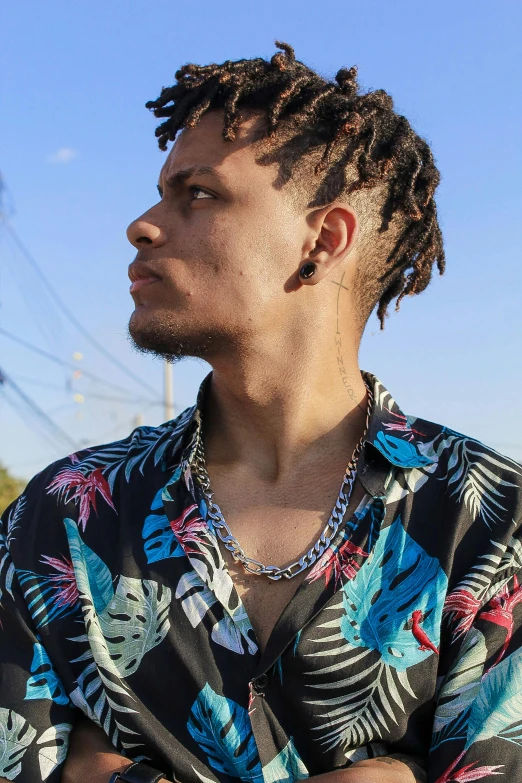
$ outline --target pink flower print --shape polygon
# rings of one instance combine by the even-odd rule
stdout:
[[[454,636],[454,640],[458,639],[469,631],[473,623],[478,610],[480,606],[480,601],[475,598],[470,592],[464,589],[456,589],[446,597],[443,609],[443,615],[449,616],[452,619],[459,618],[459,622],[455,629]]]
[[[401,432],[408,435],[406,439],[410,441],[414,439],[414,435],[418,435],[424,437],[425,434],[411,427],[407,417],[401,414],[398,414],[390,410],[389,413],[398,421],[385,423],[383,427],[389,431]]]
[[[73,607],[79,600],[79,594],[74,569],[71,561],[64,557],[62,560],[52,557],[46,556],[42,556],[40,562],[50,565],[58,573],[49,575],[45,580],[52,584],[55,590],[54,602],[57,607]]]
[[[486,766],[476,767],[477,761],[465,766],[457,772],[453,772],[466,753],[462,752],[453,762],[443,775],[437,779],[436,783],[470,783],[474,781],[480,780],[491,775],[499,775],[504,773],[496,771],[505,765]]]
[[[199,514],[198,506],[194,504],[185,509],[177,519],[170,521],[171,529],[186,553],[194,553],[198,551],[188,547],[187,544],[191,542],[198,544],[205,544],[205,540],[200,534],[206,536],[208,532],[208,528],[206,523]],[[190,519],[191,514],[195,511],[198,511],[197,515]]]
[[[504,644],[498,656],[488,671],[501,661],[511,640],[514,628],[513,611],[515,607],[522,601],[522,587],[516,575],[513,578],[513,587],[511,592],[506,584],[502,590],[496,597],[492,598],[488,605],[488,610],[480,613],[479,619],[489,621],[506,629],[506,636]]]
[[[109,506],[116,511],[112,502],[109,485],[103,475],[100,468],[95,469],[89,475],[84,475],[79,468],[64,468],[56,475],[47,488],[47,494],[56,494],[66,503],[70,501],[79,502],[80,507],[79,511],[78,524],[84,531],[92,508],[96,513],[96,490],[100,493]]]
[[[350,540],[346,540],[336,551],[329,548],[324,552],[308,575],[307,581],[312,582],[318,580],[324,573],[325,579],[325,583],[327,586],[333,575],[335,581],[335,587],[337,588],[343,577],[347,580],[353,579],[361,566],[354,557],[358,556],[363,557],[368,557],[368,553],[352,543]]]

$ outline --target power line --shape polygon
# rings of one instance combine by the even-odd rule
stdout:
[[[93,337],[77,319],[54,289],[42,271],[34,258],[15,232],[7,218],[0,213],[1,221],[10,236],[26,259],[37,273],[46,289],[49,294],[59,306],[66,317],[84,337],[89,342],[103,355],[129,377],[146,389],[155,392],[154,388],[147,383],[139,376],[134,373],[108,351]]]
[[[35,353],[48,360],[66,367],[73,370],[78,370],[78,367],[46,351],[35,346],[1,327],[0,328],[0,333],[9,339],[21,345],[27,349]],[[128,395],[127,390],[123,387],[103,379],[87,370],[81,369],[82,374],[87,377],[110,388]],[[159,401],[157,396],[155,402]],[[147,399],[148,403],[151,400]],[[136,398],[131,398],[135,400]]]
[[[67,443],[69,448],[72,446],[74,451],[78,449],[77,443],[63,430],[27,395],[20,388],[0,367],[0,385],[8,384],[13,390],[29,411],[35,416],[40,423],[47,427],[48,431],[61,440]]]
[[[122,403],[135,403],[140,404],[147,403],[150,407],[163,405],[162,401],[152,402],[150,398],[140,397],[129,397],[113,396],[95,393],[88,391],[85,395],[86,397],[106,401]],[[39,387],[57,391],[74,391],[69,387],[65,387],[55,384],[44,382],[37,378],[31,378],[16,374],[15,376],[11,375],[15,380],[39,386]],[[80,371],[84,374],[83,370]]]

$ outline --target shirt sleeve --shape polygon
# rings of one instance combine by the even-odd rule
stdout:
[[[77,711],[72,704],[34,625],[26,598],[19,585],[16,565],[11,555],[11,545],[15,537],[25,535],[22,519],[31,515],[31,494],[27,487],[25,492],[5,510],[0,519],[0,777],[25,783],[37,783],[41,781],[56,783],[61,780],[62,765],[67,752],[69,734],[76,719]]]
[[[496,779],[508,783],[522,779],[522,569],[511,567],[515,560],[520,567],[520,543],[512,539],[512,552],[507,551],[500,563],[500,569],[480,601],[474,588],[479,584],[476,574],[447,596],[444,610],[450,631],[448,650],[442,662],[444,673],[439,678],[428,773],[428,783],[465,783],[484,779],[487,783]],[[482,573],[495,569],[484,565]]]

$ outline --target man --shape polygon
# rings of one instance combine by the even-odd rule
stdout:
[[[358,347],[365,324],[375,305],[382,325],[391,300],[420,292],[429,284],[433,263],[443,272],[444,256],[433,196],[439,179],[430,151],[382,91],[359,94],[355,69],[342,69],[330,83],[299,62],[287,44],[274,57],[206,66],[186,65],[150,108],[164,121],[157,131],[161,148],[175,141],[158,179],[161,201],[129,226],[128,237],[138,252],[129,270],[135,307],[128,329],[137,349],[174,360],[184,356],[204,357],[212,366],[194,407],[158,428],[139,427],[127,439],[70,455],[38,474],[3,515],[0,622],[0,776],[16,781],[61,780],[72,781],[288,781],[317,777],[333,783],[397,783],[519,779],[522,736],[520,530],[522,467],[456,431],[404,415],[380,381],[358,369]]]

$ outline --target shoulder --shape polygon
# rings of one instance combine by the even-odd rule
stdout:
[[[56,460],[31,478],[21,495],[7,507],[3,514],[0,534],[9,539],[13,559],[24,561],[41,551],[43,543],[54,536],[63,537],[63,519],[72,518],[81,530],[85,530],[89,517],[94,514],[100,523],[117,513],[122,485],[138,482],[150,482],[154,477],[154,472],[162,473],[162,464],[167,455],[175,457],[193,410],[188,408],[176,418],[158,426],[139,426],[123,439],[85,448]]]
[[[415,454],[419,461],[413,468],[404,471],[396,483],[403,486],[402,495],[416,493],[418,501],[417,508],[423,517],[444,541],[445,545],[460,551],[461,557],[468,548],[470,553],[480,550],[486,552],[494,541],[501,547],[506,547],[513,537],[522,537],[522,465],[473,437],[425,419],[407,416],[408,431],[400,434]]]

